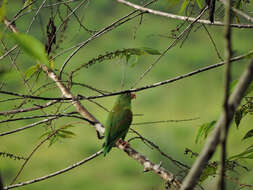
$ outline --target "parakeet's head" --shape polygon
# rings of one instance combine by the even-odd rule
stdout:
[[[119,104],[124,105],[130,105],[131,103],[131,99],[137,98],[135,97],[137,96],[133,93],[127,92],[129,93],[121,94],[122,95],[118,96],[117,101]]]

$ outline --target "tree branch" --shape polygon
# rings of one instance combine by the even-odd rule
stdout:
[[[27,181],[12,185],[4,187],[4,190],[10,189],[27,185],[38,182],[45,180],[58,175],[64,173],[77,167],[95,158],[101,154],[103,153],[103,149],[100,150],[94,154],[70,166],[68,166],[68,167],[58,171],[45,176],[41,177],[31,180]]]
[[[231,78],[231,65],[230,61],[232,49],[231,34],[231,29],[230,25],[231,21],[231,0],[227,0],[227,2],[225,5],[225,19],[224,19],[226,24],[225,29],[225,39],[226,43],[225,52],[225,61],[226,65],[225,78],[225,83],[224,102],[223,106],[225,118],[225,123],[221,128],[221,134],[220,138],[221,148],[221,166],[220,170],[221,170],[218,182],[218,190],[224,190],[226,189],[226,185],[224,177],[225,177],[226,163],[226,155],[227,157],[226,150],[227,138],[230,121],[230,114],[231,108],[230,108],[228,103],[229,97],[229,89]]]
[[[53,105],[59,101],[51,101],[43,105],[35,105],[34,107],[26,108],[22,108],[13,110],[0,112],[0,115],[7,115],[20,113],[33,111],[45,108],[50,106]]]
[[[186,21],[189,22],[194,22],[194,21],[196,18],[184,16],[177,15],[154,10],[137,5],[124,0],[117,0],[118,2],[134,8],[138,10],[143,11],[147,13],[155,15],[169,18],[173,19]],[[224,26],[225,24],[221,22],[217,21],[215,21],[212,23],[208,20],[199,20],[196,22],[209,25]],[[233,27],[240,28],[253,28],[253,25],[239,24],[232,24],[229,26]]]
[[[209,136],[203,149],[199,156],[193,165],[190,171],[184,180],[180,190],[189,190],[193,188],[194,187],[202,172],[205,167],[215,151],[217,146],[219,143],[220,134],[222,126],[224,126],[225,122],[225,116],[224,111],[221,115],[214,128],[214,130],[210,136]],[[232,121],[234,113],[240,102],[243,97],[243,96],[253,79],[253,60],[251,60],[251,63],[241,76],[237,86],[230,97],[228,103],[229,108],[230,106],[229,119],[229,123]]]
[[[78,97],[75,97],[74,100],[85,100],[102,98],[106,97],[113,96],[121,94],[128,92],[136,92],[141,91],[160,86],[167,85],[167,84],[175,82],[182,79],[190,77],[209,70],[214,69],[218,67],[222,66],[226,63],[224,62],[220,62],[215,64],[214,64],[204,67],[198,69],[194,71],[178,76],[174,78],[159,82],[149,85],[143,86],[143,87],[126,90],[101,95],[85,97],[81,95],[78,95]],[[56,97],[45,97],[28,95],[22,94],[6,91],[0,90],[0,93],[5,94],[26,98],[36,99],[45,100],[59,100],[57,101],[64,100],[72,100],[71,98],[67,98],[63,97],[64,98]],[[253,50],[252,50],[248,52],[248,53],[237,56],[231,59],[230,62],[233,62],[241,60],[250,56],[253,54]]]

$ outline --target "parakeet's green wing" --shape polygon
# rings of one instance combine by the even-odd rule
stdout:
[[[121,138],[124,139],[128,131],[132,121],[132,113],[130,109],[128,107],[125,109],[119,106],[117,106],[110,112],[106,125],[107,127],[105,133],[106,138],[105,142],[104,155],[110,151],[113,146],[114,146],[116,141]]]

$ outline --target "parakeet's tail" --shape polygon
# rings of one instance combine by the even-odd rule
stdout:
[[[104,154],[104,158],[108,152],[109,153],[112,148],[111,144],[108,144],[104,146],[104,150],[103,152]]]

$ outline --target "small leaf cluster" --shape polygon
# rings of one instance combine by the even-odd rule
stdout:
[[[0,152],[0,157],[4,157],[9,158],[15,160],[25,160],[28,159],[21,156],[17,156],[13,154],[5,152]]]
[[[100,63],[107,60],[111,60],[117,58],[121,58],[121,59],[125,58],[126,62],[126,64],[128,64],[131,57],[134,56],[136,57],[135,62],[130,65],[133,66],[137,63],[138,59],[138,56],[145,55],[159,55],[161,54],[158,50],[147,47],[143,47],[141,48],[130,48],[121,50],[117,50],[112,52],[107,52],[107,53],[103,55],[99,55],[98,57],[92,59],[75,70],[73,73],[79,70],[84,67],[88,68],[89,67],[97,63]]]
[[[47,140],[49,140],[49,144],[48,147],[49,147],[56,143],[57,142],[62,140],[65,139],[74,138],[72,137],[76,136],[76,134],[70,130],[68,129],[74,127],[73,125],[67,124],[69,125],[65,125],[59,128],[59,129],[48,131],[43,134],[42,134],[40,138],[46,137]]]
[[[251,83],[244,95],[243,102],[241,106],[235,111],[234,117],[234,121],[237,128],[238,130],[242,119],[247,115],[253,113],[253,97],[249,96],[253,90],[253,83]],[[240,161],[247,159],[253,159],[253,144],[252,144],[243,151],[242,152],[237,154],[230,157],[226,160],[226,171],[234,171],[236,167],[237,168],[239,167],[243,168],[247,171],[249,170],[244,166],[240,165],[239,162]],[[195,143],[199,143],[207,138],[207,137],[213,129],[217,121],[216,120],[212,120],[212,121],[205,123],[204,123],[198,127],[197,134],[196,133]],[[203,173],[201,177],[201,181],[203,181],[209,177],[207,176],[213,176],[216,172],[217,167],[209,166],[207,166]],[[253,129],[249,129],[246,133],[242,139],[243,141],[245,140],[253,137]],[[231,95],[233,91],[238,83],[238,80],[236,80],[232,82],[230,86],[229,92]]]

